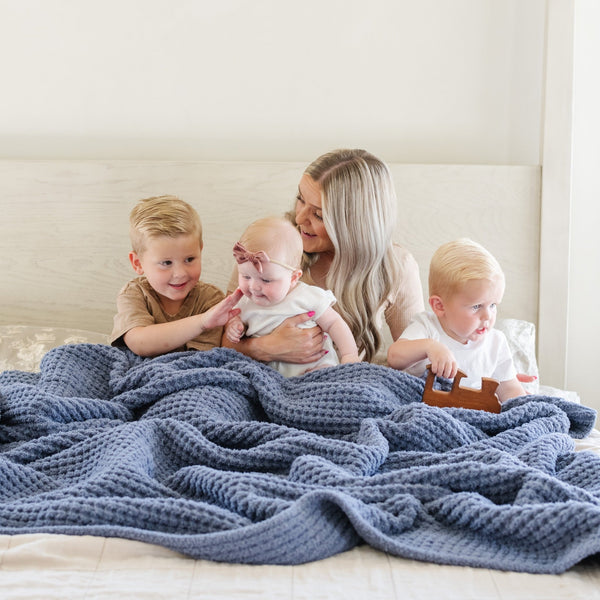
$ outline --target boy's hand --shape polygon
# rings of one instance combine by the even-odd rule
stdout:
[[[427,357],[431,364],[432,373],[438,376],[450,379],[454,378],[458,370],[458,366],[455,358],[450,350],[446,346],[439,342],[431,340],[430,345],[427,351]]]
[[[230,341],[235,344],[239,342],[245,332],[245,328],[244,324],[238,314],[229,319],[225,326],[225,334]]]
[[[233,317],[239,315],[241,309],[235,309],[234,307],[239,301],[243,295],[242,291],[238,288],[231,294],[202,314],[204,329],[211,329],[217,327],[223,326]]]

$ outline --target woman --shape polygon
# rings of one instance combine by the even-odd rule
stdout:
[[[363,360],[380,362],[384,353],[377,356],[378,351],[383,351],[381,330],[384,315],[394,341],[398,338],[414,314],[424,309],[421,283],[417,264],[411,254],[392,242],[396,223],[397,202],[389,169],[383,162],[364,150],[336,150],[321,156],[308,166],[300,181],[294,210],[287,215],[298,228],[302,236],[304,253],[302,281],[332,291],[337,299],[335,307],[351,328]],[[303,314],[288,319],[269,335],[251,339],[246,338],[234,345],[224,339],[223,344],[261,361],[279,360],[288,362],[307,363],[319,359],[323,354],[323,334],[319,328],[301,329],[296,326],[310,318]],[[237,280],[232,280],[230,291],[235,289]]]

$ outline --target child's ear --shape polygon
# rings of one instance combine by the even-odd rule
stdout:
[[[444,314],[444,307],[443,300],[438,295],[434,295],[429,298],[429,304],[431,308],[435,315],[439,317]]]
[[[138,275],[142,275],[143,273],[143,268],[140,261],[139,257],[137,253],[133,251],[132,250],[129,254],[129,259],[132,266],[134,270]]]
[[[300,279],[302,275],[302,270],[298,269],[294,271],[293,272],[291,278],[291,286],[289,287],[294,287]]]

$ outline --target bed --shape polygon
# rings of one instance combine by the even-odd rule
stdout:
[[[600,582],[599,468],[600,450],[594,412],[582,405],[576,391],[558,390],[537,381],[529,385],[535,402],[516,402],[499,423],[473,414],[481,411],[431,411],[418,402],[419,383],[379,366],[343,366],[329,374],[311,373],[304,382],[287,384],[266,368],[227,349],[142,362],[106,346],[118,290],[132,275],[128,262],[127,215],[137,198],[166,193],[177,194],[197,206],[204,225],[203,279],[225,289],[233,266],[230,248],[247,223],[260,215],[279,214],[290,207],[304,164],[291,163],[105,161],[1,161],[0,274],[0,422],[3,447],[3,500],[0,510],[0,595],[4,598],[422,598],[595,598]],[[391,164],[399,199],[398,239],[416,256],[425,283],[429,257],[439,243],[464,235],[482,242],[496,255],[506,272],[507,288],[499,325],[507,333],[519,370],[537,374],[537,356],[552,349],[536,348],[539,248],[540,168],[524,166],[422,165]],[[68,479],[64,459],[78,445],[97,458],[103,456],[106,430],[181,431],[168,439],[178,445],[191,428],[178,430],[182,405],[193,417],[192,430],[212,421],[202,450],[225,461],[219,470],[188,460],[182,478],[165,499],[152,480],[143,494],[120,473],[75,482],[80,495],[38,482],[42,473]],[[408,456],[398,452],[393,460],[408,460],[426,472],[434,456],[477,450],[495,472],[489,486],[509,485],[505,494],[461,489],[447,463],[427,491],[429,504],[435,504],[434,489],[456,486],[456,505],[437,507],[449,526],[440,539],[432,522],[422,515],[420,532],[429,537],[402,541],[402,518],[420,511],[408,489],[414,482],[395,480],[394,468],[369,473],[372,491],[384,494],[368,510],[347,492],[364,473],[365,447],[370,461],[376,461],[390,440],[423,422],[439,424],[427,434],[434,440],[445,440],[452,422],[464,436],[449,451],[422,447]],[[518,460],[537,467],[528,487],[519,485],[520,502],[510,500],[517,485],[507,476],[513,465],[485,443],[502,440],[523,449]],[[177,503],[177,495],[189,498],[192,486],[202,486],[202,499],[213,498],[208,536],[189,534],[199,514]],[[131,411],[122,417],[122,406],[99,406],[92,397],[107,378],[115,379]],[[93,504],[80,514],[89,497],[80,490],[92,481],[96,487],[120,480],[116,504]],[[280,484],[287,472],[295,474],[294,485],[312,486],[321,476],[345,489],[316,487],[298,504]],[[356,400],[353,422],[327,419],[345,384]],[[290,464],[268,467],[257,447],[295,448]],[[142,460],[150,473],[158,473],[166,457],[166,436]],[[235,487],[240,506],[226,512],[216,499]],[[118,513],[123,502],[134,506],[134,524],[124,528]],[[138,455],[151,434],[143,434],[117,457]],[[247,410],[247,394],[260,398],[259,406],[232,420],[231,411]],[[189,404],[189,394],[202,396],[209,418]],[[504,526],[497,516],[473,525],[487,510],[504,512]],[[524,505],[534,507],[514,520],[505,512]],[[455,536],[468,516],[473,537]],[[230,387],[235,392],[216,407],[212,399]],[[6,491],[11,484],[22,504],[13,504]],[[416,427],[408,445],[427,438]],[[46,465],[35,481],[31,469],[38,463]],[[137,520],[142,513],[150,524],[144,531]],[[36,401],[20,400],[33,388]],[[157,526],[154,520],[167,514],[167,523]],[[412,396],[396,405],[408,387]],[[226,418],[213,417],[227,405]],[[178,528],[181,520],[189,521],[183,534]],[[53,451],[40,450],[51,439]],[[292,399],[302,410],[290,411]],[[523,531],[509,529],[517,521]]]

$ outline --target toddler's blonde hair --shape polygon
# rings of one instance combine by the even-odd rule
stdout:
[[[196,210],[188,203],[173,195],[163,195],[143,199],[139,201],[130,213],[130,238],[132,246],[132,250],[138,254],[142,254],[146,248],[147,241],[155,237],[162,236],[175,237],[181,235],[190,235],[197,236],[201,247],[203,245],[201,220]]]
[[[290,266],[296,269],[300,269],[303,253],[303,245],[301,235],[295,226],[287,218],[274,216],[262,218],[255,221],[248,226],[238,241],[250,252],[264,251],[272,259]]]
[[[505,279],[504,274],[498,262],[492,254],[481,245],[468,238],[461,238],[442,245],[436,251],[431,259],[429,273],[429,295],[445,298],[457,292],[468,280],[482,280],[495,281],[499,280],[504,284]]]

